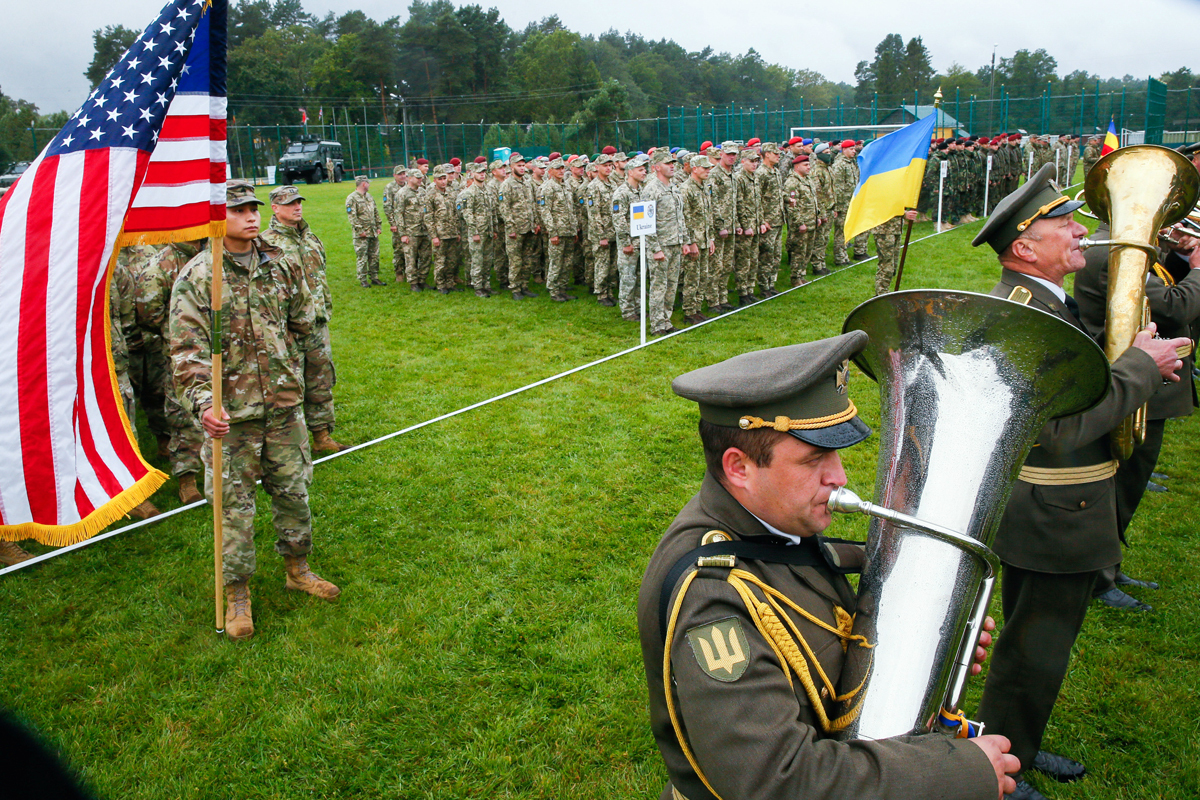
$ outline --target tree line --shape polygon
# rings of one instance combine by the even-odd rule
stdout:
[[[661,117],[680,107],[777,109],[846,106],[893,108],[919,94],[925,104],[939,86],[946,97],[1032,97],[1095,92],[1097,80],[1102,92],[1146,89],[1146,79],[1106,78],[1081,70],[1059,76],[1057,61],[1044,50],[1021,50],[973,70],[955,62],[939,73],[922,38],[889,34],[875,47],[873,59],[858,62],[854,85],[830,80],[817,70],[769,63],[753,48],[739,55],[708,48],[691,52],[670,39],[651,40],[632,32],[585,35],[569,30],[556,15],[513,30],[496,9],[473,5],[456,6],[449,0],[413,0],[406,16],[377,21],[358,10],[318,17],[304,10],[301,0],[240,0],[229,7],[228,87],[232,125],[297,125],[303,107],[312,123],[565,123],[585,132],[611,120]],[[37,143],[28,128],[62,126],[66,112],[41,116],[34,104],[0,95],[0,163],[33,156]],[[85,74],[94,87],[140,33],[134,29],[114,24],[94,31],[94,56]],[[1185,67],[1162,76],[1170,89],[1200,86],[1200,78]],[[1185,117],[1184,97],[1171,95],[1167,121]]]

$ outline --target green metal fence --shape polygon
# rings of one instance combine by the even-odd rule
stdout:
[[[505,124],[495,123],[456,124],[414,123],[402,125],[358,121],[367,110],[348,109],[346,124],[253,126],[228,126],[228,153],[232,176],[263,180],[290,142],[306,134],[342,142],[347,174],[365,172],[373,177],[390,176],[393,166],[422,156],[438,164],[455,156],[467,161],[503,146],[526,150],[595,153],[608,144],[629,152],[664,144],[697,149],[703,141],[744,140],[787,140],[794,128],[846,127],[845,135],[851,135],[853,126],[883,124],[898,108],[873,100],[869,106],[842,104],[818,108],[801,104],[795,109],[773,109],[768,106],[670,107],[664,117],[608,121],[589,126],[560,123]],[[995,99],[982,99],[953,92],[944,97],[942,109],[970,133],[1026,132],[1087,134],[1105,131],[1111,118],[1118,129],[1144,130],[1151,107],[1168,129],[1159,141],[1191,141],[1187,133],[1200,119],[1200,91],[1192,89],[1171,90],[1150,98],[1151,90],[1101,92],[1098,83],[1092,92],[1051,96],[1049,83],[1041,96],[1012,98],[1004,86],[997,87]],[[17,151],[30,159],[56,131],[30,128]],[[916,92],[904,105],[929,106],[934,98]],[[871,138],[870,130],[855,138]],[[831,133],[823,138],[839,138],[841,134]],[[332,120],[344,115],[331,113]]]

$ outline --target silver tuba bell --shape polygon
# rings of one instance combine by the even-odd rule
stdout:
[[[846,489],[837,490],[829,503],[831,510],[872,514],[853,630],[875,645],[871,649],[850,648],[841,687],[863,687],[837,712],[851,719],[839,735],[845,739],[874,739],[939,730],[961,736],[972,735],[958,708],[999,562],[989,548],[1020,469],[1043,426],[1052,418],[1083,412],[1100,401],[1109,387],[1109,367],[1102,351],[1085,333],[1046,312],[996,297],[957,291],[917,290],[882,295],[858,306],[846,320],[843,331],[864,330],[871,340],[854,362],[879,384],[881,416],[875,504],[862,502]]]

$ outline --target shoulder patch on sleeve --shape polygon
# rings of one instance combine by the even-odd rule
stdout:
[[[545,201],[544,198],[542,198],[538,200],[538,205],[545,205]]]
[[[588,198],[587,200],[587,204],[590,206],[594,205],[593,199],[592,198]]]
[[[691,628],[686,633],[687,639],[698,664],[707,675],[721,682],[734,682],[741,678],[749,663],[747,653],[749,646],[739,618],[731,616],[715,622]]]
[[[503,201],[504,200],[504,196],[503,193],[499,193],[498,195],[498,199],[499,201]]]
[[[613,207],[613,211],[615,212],[619,212],[620,210],[620,205],[618,202],[614,202]]]

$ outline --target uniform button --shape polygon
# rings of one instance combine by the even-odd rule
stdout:
[[[1080,501],[1079,506],[1081,509],[1086,508],[1087,504],[1086,501]]]
[[[829,691],[827,687],[822,687],[820,692],[820,696],[823,700],[827,700],[829,697]]]

